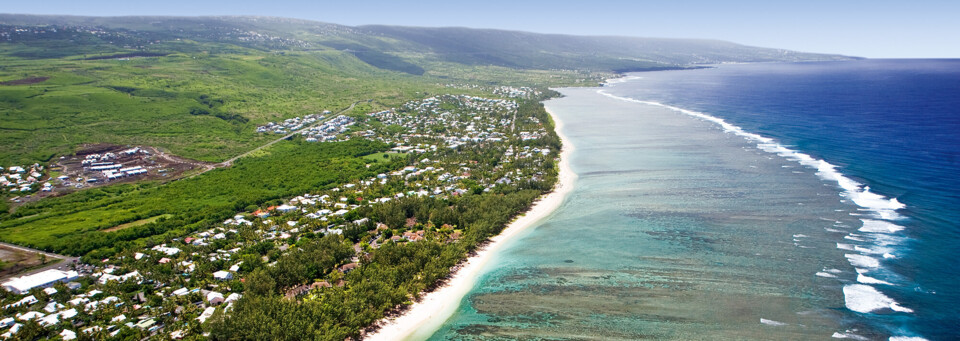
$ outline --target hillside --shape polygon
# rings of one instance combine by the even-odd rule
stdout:
[[[357,28],[367,34],[409,42],[417,45],[416,49],[421,51],[425,48],[444,60],[467,64],[489,64],[521,68],[585,68],[615,71],[643,70],[671,65],[715,64],[725,62],[765,62],[788,61],[839,60],[851,59],[844,56],[807,53],[776,49],[753,47],[715,40],[670,39],[598,36],[579,36],[531,33],[511,31],[459,28],[428,28],[381,26],[362,26]]]
[[[450,27],[442,28],[429,28],[386,26],[348,26],[304,20],[268,17],[87,17],[8,15],[0,14],[0,24],[105,29],[115,36],[107,43],[118,49],[149,49],[159,41],[179,39],[226,43],[265,50],[303,50],[332,49],[352,52],[360,59],[381,68],[421,75],[428,61],[436,60],[473,65],[490,65],[529,69],[587,69],[596,71],[641,70],[682,65],[730,62],[750,62],[843,60],[851,57],[746,46],[723,41],[709,40],[557,35],[498,30]]]
[[[418,92],[435,92],[441,84],[458,83],[539,86],[593,84],[615,72],[673,69],[708,63],[831,60],[841,60],[849,57],[750,47],[722,41],[556,35],[484,29],[375,26],[354,27],[305,20],[265,17],[94,17],[0,14],[0,142],[7,147],[0,154],[0,163],[32,163],[67,154],[86,143],[143,144],[157,146],[186,157],[211,162],[219,162],[264,142],[254,131],[258,124],[339,108],[358,100],[376,99],[374,106],[387,107],[398,104]]]

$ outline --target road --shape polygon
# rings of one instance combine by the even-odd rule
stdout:
[[[54,269],[67,270],[71,269],[71,265],[78,260],[78,258],[46,252],[17,245],[1,242],[0,241],[0,246],[25,252],[41,254],[46,255],[48,259],[60,259],[61,261],[27,271],[19,273],[3,276],[0,280],[5,280],[9,278],[28,275],[40,272],[50,269]]]

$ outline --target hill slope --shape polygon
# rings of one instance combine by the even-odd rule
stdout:
[[[301,50],[332,49],[351,52],[363,61],[380,68],[422,75],[426,60],[436,60],[472,65],[490,65],[528,69],[584,69],[598,71],[615,71],[638,70],[680,65],[743,62],[845,60],[851,57],[745,46],[728,42],[712,40],[579,36],[451,27],[431,28],[389,26],[348,26],[304,20],[268,17],[86,17],[11,15],[0,14],[0,24],[13,25],[58,26],[108,29],[117,35],[110,44],[145,49],[158,40],[187,39],[200,41],[228,43],[265,50]]]
[[[579,36],[531,33],[512,31],[460,28],[427,28],[384,26],[363,26],[357,28],[367,34],[395,39],[416,44],[418,50],[427,49],[448,61],[469,64],[489,64],[521,68],[561,68],[578,69],[587,68],[601,70],[622,71],[667,65],[710,64],[728,62],[821,61],[826,60],[848,60],[846,56],[806,53],[776,49],[752,47],[722,41],[710,40],[644,38],[631,37]]]

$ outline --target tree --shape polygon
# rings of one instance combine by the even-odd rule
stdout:
[[[273,294],[276,289],[276,282],[269,273],[262,268],[258,268],[252,272],[246,277],[244,285],[247,294],[259,296],[268,296]]]

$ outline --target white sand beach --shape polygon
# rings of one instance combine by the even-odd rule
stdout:
[[[504,230],[465,262],[442,287],[424,295],[420,301],[415,303],[401,315],[380,321],[381,326],[375,333],[365,336],[364,340],[392,340],[425,339],[431,335],[455,312],[464,296],[472,289],[484,268],[502,247],[507,242],[548,216],[563,203],[566,196],[573,188],[577,176],[570,168],[569,159],[574,148],[563,134],[563,123],[551,112],[555,128],[563,143],[560,159],[558,181],[553,191],[539,199],[529,211],[515,220]]]

